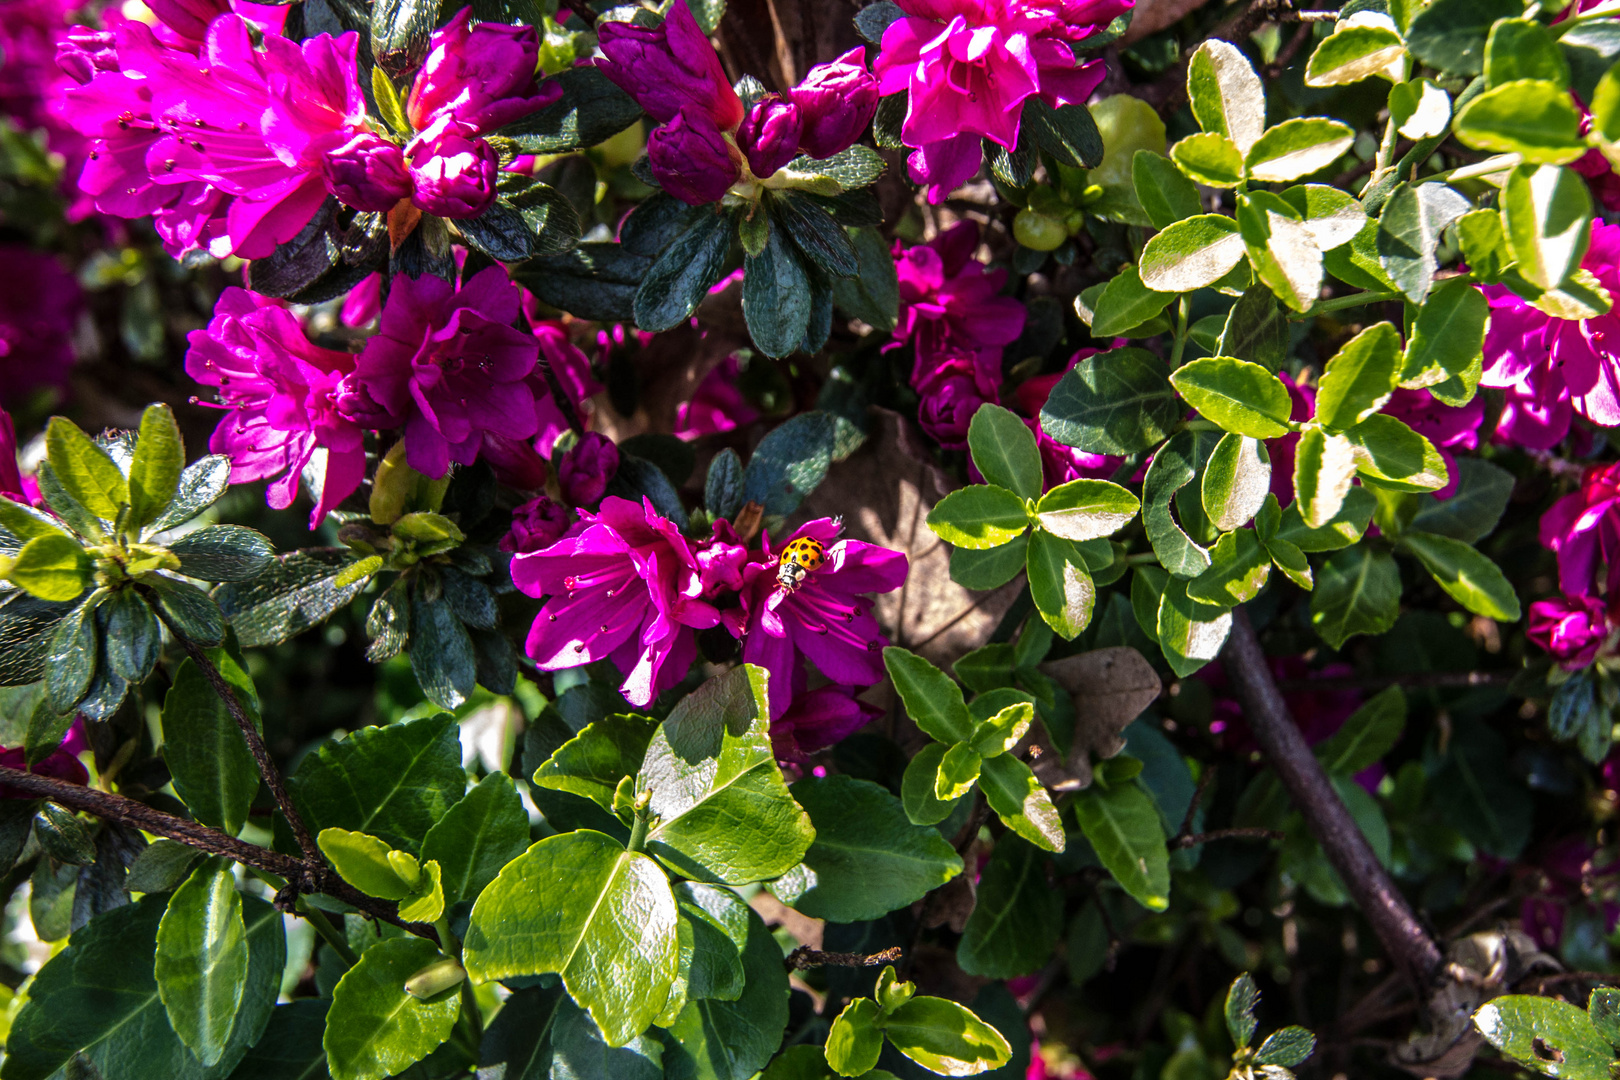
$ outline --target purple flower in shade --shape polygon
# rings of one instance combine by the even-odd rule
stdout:
[[[528,635],[525,649],[541,671],[555,671],[610,658],[626,677],[620,690],[631,704],[642,709],[684,676],[697,656],[693,630],[717,626],[721,618],[714,606],[701,599],[702,575],[692,547],[676,526],[656,513],[648,499],[641,504],[610,496],[596,513],[585,513],[564,538],[542,550],[514,557],[510,568],[515,586],[529,596],[547,598]]]
[[[931,382],[919,405],[919,422],[924,431],[937,440],[945,449],[964,449],[967,445],[967,434],[972,417],[983,404],[994,399],[984,397],[973,375],[971,362],[962,361],[943,365],[939,370],[940,375]]]
[[[538,428],[533,447],[548,459],[557,439],[565,431],[582,428],[586,418],[585,401],[606,389],[593,375],[589,359],[570,339],[561,323],[540,321],[535,311],[530,311],[530,320],[539,345],[541,363],[529,377],[536,401]],[[563,392],[563,401],[556,400],[552,385]],[[527,307],[533,298],[525,293]],[[552,378],[545,377],[547,368]]]
[[[574,506],[593,506],[601,499],[608,485],[617,473],[620,462],[620,455],[617,447],[611,439],[598,433],[588,432],[583,435],[578,443],[564,454],[558,467],[558,478],[563,498]]]
[[[519,506],[513,511],[511,529],[498,543],[499,550],[521,555],[543,550],[561,539],[576,520],[575,513],[568,507],[544,495]]]
[[[1551,317],[1502,286],[1484,286],[1483,291],[1491,303],[1491,317],[1484,345],[1484,371],[1480,385],[1506,389],[1507,405],[1495,431],[1498,439],[1536,449],[1550,449],[1566,436],[1576,412],[1601,427],[1620,426],[1620,314],[1611,312],[1588,320],[1568,320]],[[1593,221],[1589,247],[1581,263],[1610,293],[1620,293],[1620,226]]]
[[[745,583],[745,571],[749,563],[749,554],[729,521],[721,519],[714,522],[710,537],[695,552],[699,568],[703,596],[711,599],[728,592],[734,593],[742,589]]]
[[[416,187],[412,202],[425,212],[446,218],[462,219],[475,217],[484,212],[495,199],[500,168],[495,150],[472,129],[448,116],[442,116],[433,125],[416,136],[405,148],[410,162],[410,177]]]
[[[880,651],[887,642],[871,613],[872,601],[863,594],[894,591],[904,583],[909,565],[905,554],[855,539],[837,540],[842,527],[830,518],[806,522],[788,540],[811,536],[826,545],[826,562],[792,592],[778,584],[778,562],[765,538],[761,558],[743,569],[742,607],[726,611],[726,626],[743,639],[742,659],[769,670],[770,705],[773,722],[785,714],[792,703],[801,654],[833,683],[851,686],[873,686],[885,676]]]
[[[733,145],[701,112],[688,107],[683,109],[668,123],[656,129],[647,140],[649,166],[654,177],[666,192],[693,206],[700,206],[718,201],[742,175]]]
[[[407,463],[423,476],[444,477],[451,463],[472,464],[487,434],[519,440],[535,435],[537,420],[533,391],[528,381],[539,351],[535,338],[511,326],[519,312],[519,291],[501,267],[489,267],[467,280],[460,289],[435,276],[394,275],[378,334],[369,339],[344,387],[340,403],[346,414],[367,427],[404,427]]]
[[[82,718],[75,717],[58,748],[32,767],[28,765],[25,749],[21,747],[0,749],[0,766],[50,777],[81,785],[88,785],[89,772],[77,756],[90,747],[84,732]],[[37,795],[12,788],[6,785],[0,785],[0,799],[38,799]]]
[[[1604,604],[1598,597],[1587,596],[1560,596],[1532,603],[1529,610],[1527,636],[1559,662],[1564,669],[1571,671],[1579,670],[1591,664],[1609,634],[1610,628]]]
[[[981,159],[980,138],[987,138],[1011,150],[1017,146],[1023,104],[1034,95],[1053,107],[1084,103],[1106,74],[1102,59],[1078,63],[1069,43],[1084,37],[1132,5],[1133,0],[1108,0],[1098,3],[1047,2],[1026,0],[906,0],[901,6],[907,17],[898,19],[886,29],[874,68],[883,95],[909,91],[909,108],[901,129],[902,141],[915,150],[908,160],[913,180],[929,185],[928,201],[938,203],[977,172]]]
[[[32,502],[25,490],[18,459],[18,447],[13,420],[4,409],[0,407],[0,495],[19,502]]]
[[[1270,490],[1285,507],[1295,498],[1293,477],[1296,448],[1301,436],[1298,432],[1292,432],[1279,438],[1266,441],[1271,463]],[[1290,419],[1297,421],[1309,420],[1315,413],[1315,392],[1312,387],[1300,385],[1286,372],[1279,371],[1277,375],[1289,392],[1291,401]]]
[[[415,129],[424,129],[446,115],[480,133],[487,133],[548,106],[560,98],[563,90],[556,82],[537,85],[535,75],[539,60],[539,40],[536,28],[485,22],[471,27],[472,9],[467,7],[431,36],[428,53],[405,102],[405,110]]]
[[[1043,491],[1080,478],[1109,479],[1124,461],[1123,457],[1088,453],[1059,443],[1046,434],[1039,421],[1039,416],[1053,389],[1062,377],[1061,373],[1030,377],[1020,384],[1011,396],[1021,411],[1027,416],[1026,425],[1036,437],[1043,467]],[[1090,347],[1077,350],[1064,371],[1073,369],[1081,360],[1102,350]],[[975,482],[982,482],[982,478],[975,477]]]
[[[339,412],[337,405],[341,381],[354,370],[356,356],[311,344],[297,318],[279,301],[234,287],[222,293],[207,328],[191,332],[185,364],[188,375],[203,385],[215,387],[222,407],[228,410],[211,437],[209,449],[232,459],[231,483],[240,483],[279,477],[268,486],[267,501],[275,509],[286,509],[296,497],[300,477],[318,448],[327,452],[323,486],[310,520],[313,529],[329,510],[358,488],[365,475],[364,429]]]
[[[727,80],[716,53],[683,0],[675,0],[660,26],[651,29],[624,22],[598,23],[599,47],[604,55],[595,64],[607,77],[625,91],[658,123],[668,123],[686,106],[707,118],[710,126],[725,133],[735,129],[743,118],[743,105]]]
[[[677,407],[674,435],[689,441],[707,435],[730,431],[757,420],[761,414],[743,395],[737,384],[740,377],[740,363],[734,353],[716,366],[698,385],[691,398]]]
[[[1484,417],[1484,399],[1477,395],[1462,407],[1448,406],[1434,398],[1427,389],[1396,389],[1382,411],[1406,424],[1431,442],[1445,461],[1450,479],[1445,487],[1433,493],[1436,498],[1448,498],[1456,492],[1460,478],[1452,451],[1457,448],[1475,450],[1479,444],[1478,429]]]
[[[882,716],[883,710],[854,697],[854,688],[833,685],[806,692],[796,692],[788,709],[771,723],[771,737],[775,755],[779,761],[802,766],[808,762],[809,755],[832,746]]]
[[[84,300],[76,277],[61,266],[56,257],[18,245],[0,245],[0,404],[17,402],[41,387],[66,388],[75,356],[71,340]]]
[[[749,110],[736,133],[737,144],[746,158],[753,176],[761,178],[770,176],[794,160],[798,153],[802,123],[799,105],[768,93]]]
[[[912,340],[916,352],[911,384],[923,393],[939,378],[946,362],[971,355],[979,394],[987,400],[996,400],[1001,380],[1001,348],[1020,337],[1027,314],[1019,300],[1000,295],[1008,274],[1005,268],[991,270],[972,258],[979,237],[977,224],[964,221],[938,235],[932,242],[895,252],[900,292],[899,323],[894,335],[898,341]]]
[[[372,133],[358,133],[346,143],[322,158],[322,168],[330,191],[342,202],[358,210],[380,212],[389,211],[402,199],[412,195],[413,185],[405,166],[403,154],[398,146]]]
[[[1578,490],[1561,498],[1543,515],[1540,525],[1540,542],[1557,555],[1560,589],[1568,598],[1598,595],[1598,573],[1600,566],[1607,565],[1606,595],[1620,598],[1620,462],[1588,467]]]
[[[814,159],[831,157],[854,144],[872,121],[880,97],[878,80],[867,70],[863,48],[857,46],[833,62],[814,66],[802,81],[789,91],[789,99],[798,107],[802,120],[799,148]]]

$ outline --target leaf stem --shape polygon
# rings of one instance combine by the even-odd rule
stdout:
[[[1188,335],[1188,328],[1190,313],[1190,298],[1189,294],[1183,294],[1179,302],[1174,341],[1170,361],[1172,371],[1180,367]]]
[[[358,964],[359,958],[344,936],[340,933],[325,913],[309,904],[301,897],[297,904],[297,913],[308,921],[318,934],[338,955],[349,968]]]
[[[1356,293],[1319,302],[1304,312],[1289,317],[1295,321],[1301,321],[1332,312],[1369,304],[1383,302],[1401,298],[1403,294],[1395,290],[1367,291]]]
[[[1481,161],[1438,172],[1413,181],[1414,185],[1431,182],[1449,182],[1465,180],[1486,176],[1505,171],[1523,163],[1522,155],[1515,153],[1509,153],[1494,156]]]

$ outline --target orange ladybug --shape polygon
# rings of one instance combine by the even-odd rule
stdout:
[[[800,537],[790,541],[781,554],[778,575],[779,585],[790,592],[801,586],[808,575],[822,566],[826,560],[825,546],[819,541],[810,537]]]

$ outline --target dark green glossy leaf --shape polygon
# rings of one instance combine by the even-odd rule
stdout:
[[[1053,389],[1039,419],[1045,432],[1060,443],[1093,453],[1131,454],[1148,449],[1165,438],[1179,419],[1180,404],[1164,362],[1143,349],[1128,348],[1099,353],[1081,360]]]
[[[239,727],[196,664],[189,659],[181,664],[163,701],[162,718],[165,761],[171,773],[175,791],[198,821],[236,835],[245,823],[259,784],[259,773]],[[228,652],[218,648],[207,653],[255,725],[259,727],[259,703],[252,680]]]
[[[668,330],[689,318],[721,275],[730,248],[732,229],[730,217],[710,211],[694,217],[687,230],[673,241],[645,273],[635,297],[635,322],[642,330],[657,331]]]
[[[783,235],[783,228],[773,229],[764,249],[757,255],[746,255],[742,299],[743,311],[751,339],[768,357],[784,357],[798,349],[810,325],[811,305],[810,275],[793,242]]]
[[[1011,978],[1033,972],[1048,961],[1062,928],[1062,894],[1048,884],[1042,852],[1013,835],[1000,839],[980,875],[975,906],[956,950],[958,964],[968,974],[997,979]]]
[[[277,644],[304,630],[322,622],[366,587],[364,579],[339,587],[333,581],[352,560],[347,552],[331,549],[309,549],[279,557],[252,582],[226,583],[213,596],[244,648]]]

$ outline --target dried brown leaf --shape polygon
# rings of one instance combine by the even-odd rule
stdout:
[[[1073,698],[1076,717],[1073,738],[1067,761],[1060,761],[1055,753],[1041,754],[1034,768],[1042,783],[1059,791],[1088,787],[1092,779],[1092,759],[1112,758],[1126,746],[1121,732],[1159,696],[1163,686],[1159,675],[1139,651],[1129,646],[1117,646],[1078,654],[1042,664],[1040,668]]]

